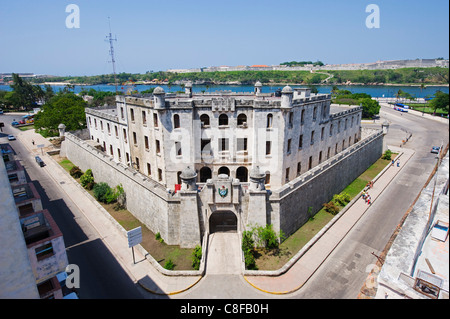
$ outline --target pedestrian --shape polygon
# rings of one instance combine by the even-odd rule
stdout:
[[[367,200],[367,204],[370,205],[371,203],[371,197],[372,196],[368,195]]]
[[[362,193],[362,197],[365,201],[366,196],[366,192],[364,189]]]
[[[392,160],[392,164],[390,165],[394,166],[394,162],[396,161]]]
[[[32,145],[36,144],[35,143],[34,139],[33,141],[32,139]]]
[[[397,167],[400,167],[400,161],[398,159],[397,163]]]

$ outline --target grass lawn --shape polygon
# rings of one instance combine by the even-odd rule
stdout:
[[[434,112],[434,108],[431,107],[427,104],[409,104],[410,108],[417,111],[422,112],[429,114],[433,114]],[[448,112],[446,112],[440,109],[437,109],[436,112],[436,116],[442,116],[440,115],[447,116]]]
[[[22,126],[23,127],[18,127],[19,130],[24,131],[30,130],[35,128],[33,123],[32,125]]]
[[[301,227],[293,234],[280,244],[279,249],[270,250],[258,249],[255,257],[257,266],[259,270],[276,270],[280,268],[309,242],[324,226],[335,217],[322,208],[316,215]],[[347,192],[352,199],[362,191],[368,182],[378,175],[391,161],[382,159],[380,158],[362,174],[344,189],[342,193]],[[391,158],[395,158],[397,154],[393,153]]]
[[[175,265],[174,270],[194,270],[192,266],[192,255],[193,249],[189,249],[181,248],[176,245],[168,245],[165,243],[155,239],[155,234],[151,231],[128,211],[129,210],[123,209],[118,210],[114,209],[115,203],[109,204],[100,203],[111,216],[127,231],[140,226],[142,227],[142,234],[143,240],[141,245],[160,265],[164,267],[166,261],[171,259]],[[69,173],[74,164],[70,160],[56,156],[55,158],[60,165]],[[94,199],[93,190],[86,190]],[[74,179],[78,182],[79,182],[79,179]]]

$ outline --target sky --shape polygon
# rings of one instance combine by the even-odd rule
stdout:
[[[113,36],[118,39],[114,43],[117,72],[140,73],[180,68],[194,68],[226,65],[230,66],[259,64],[276,65],[288,61],[322,61],[329,64],[377,62],[384,60],[449,57],[449,0],[340,0],[317,0],[313,1],[293,0],[229,0],[225,1],[209,0],[145,0],[0,0],[0,73],[16,72],[70,76],[112,74],[107,37],[109,30],[109,16]],[[379,28],[367,28],[366,19],[373,12],[365,12],[369,4],[376,4],[379,9]],[[66,19],[72,17],[72,11],[66,12],[66,7],[73,3],[79,7],[79,28],[67,28]]]

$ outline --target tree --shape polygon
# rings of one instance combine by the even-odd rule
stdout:
[[[370,98],[364,98],[359,100],[363,108],[362,113],[362,117],[365,118],[371,118],[373,115],[378,114],[379,114],[380,108],[379,102]]]
[[[42,98],[43,98],[44,94],[40,86],[36,85],[34,86],[29,83],[21,78],[18,74],[12,73],[13,84],[9,86],[13,89],[13,93],[8,96],[8,100],[14,109],[21,109],[30,110],[37,105],[37,101]]]
[[[430,102],[431,107],[434,109],[434,114],[438,108],[448,113],[449,111],[449,94],[445,93],[444,93],[441,91],[437,91],[434,95],[434,97]]]
[[[72,93],[64,92],[60,92],[52,98],[42,107],[42,111],[36,114],[35,119],[35,129],[44,136],[58,136],[58,128],[59,124],[65,124],[67,132],[68,131],[78,130],[86,128],[86,121],[85,112],[86,102],[80,97]]]

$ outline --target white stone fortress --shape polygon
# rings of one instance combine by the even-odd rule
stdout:
[[[261,83],[257,82],[253,93],[216,92],[212,93],[192,93],[192,84],[186,83],[184,94],[166,93],[158,86],[151,95],[116,96],[116,106],[86,109],[89,140],[83,141],[67,132],[63,153],[84,170],[91,168],[97,181],[107,181],[112,187],[121,182],[126,192],[128,209],[154,232],[159,232],[167,243],[190,247],[200,244],[205,233],[230,230],[243,231],[249,226],[272,224],[276,231],[283,230],[288,236],[308,220],[311,210],[316,213],[334,194],[339,192],[381,156],[383,135],[380,131],[361,141],[361,106],[341,107],[331,105],[331,94],[311,94],[309,89],[284,87],[280,94],[261,93]]]

